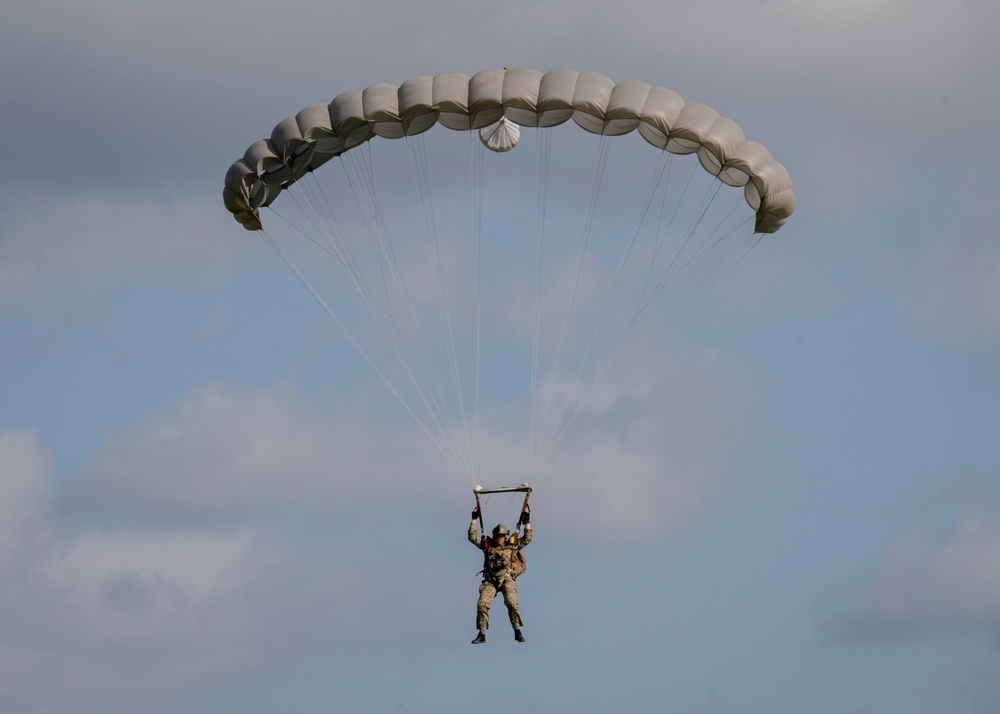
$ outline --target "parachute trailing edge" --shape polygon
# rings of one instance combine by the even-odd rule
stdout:
[[[756,213],[755,232],[775,233],[796,209],[790,174],[761,144],[746,140],[740,126],[704,104],[687,103],[674,91],[631,80],[617,83],[597,73],[559,69],[545,73],[529,68],[487,69],[474,75],[455,73],[413,77],[399,86],[386,83],[340,93],[328,104],[314,104],[277,123],[269,138],[257,141],[231,166],[225,177],[224,204],[237,221],[249,230],[261,230],[259,208],[269,205],[281,190],[338,155],[377,136],[392,139],[424,133],[437,123],[456,131],[487,130],[480,138],[495,151],[507,151],[516,144],[516,126],[551,127],[571,120],[588,132],[611,136],[637,131],[650,145],[675,154],[696,153],[703,168],[729,186],[744,188],[745,201]]]

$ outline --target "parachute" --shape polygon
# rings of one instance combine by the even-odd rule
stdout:
[[[636,81],[616,82],[593,72],[497,68],[473,74],[447,73],[343,92],[327,104],[314,104],[276,124],[269,138],[254,142],[225,175],[224,204],[242,226],[260,233],[452,465],[474,485],[479,484],[482,436],[488,432],[495,458],[499,443],[524,444],[526,482],[533,482],[551,466],[568,434],[586,429],[631,388],[660,353],[669,337],[765,235],[777,232],[796,208],[789,172],[760,144],[746,139],[739,125],[704,104],[687,103],[672,90]]]

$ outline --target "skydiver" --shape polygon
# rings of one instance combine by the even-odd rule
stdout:
[[[468,540],[484,552],[483,580],[479,588],[476,623],[478,632],[471,644],[480,644],[486,641],[485,632],[488,628],[488,616],[492,601],[498,593],[502,593],[516,642],[526,641],[521,631],[523,624],[518,608],[516,577],[524,572],[525,566],[524,554],[520,551],[532,541],[532,530],[528,507],[521,514],[517,526],[523,526],[523,534],[519,538],[516,527],[512,537],[502,523],[495,526],[490,537],[480,536],[477,526],[480,515],[478,504],[472,512],[472,521],[468,530]]]

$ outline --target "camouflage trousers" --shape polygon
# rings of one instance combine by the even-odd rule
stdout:
[[[508,578],[497,582],[487,579],[483,580],[480,586],[476,621],[477,629],[484,631],[488,629],[489,623],[489,612],[492,601],[498,593],[502,593],[507,609],[510,622],[513,628],[518,629],[524,625],[519,612],[517,594],[518,587],[516,581]]]

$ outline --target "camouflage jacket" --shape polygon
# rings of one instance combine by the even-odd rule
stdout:
[[[526,527],[519,538],[516,533],[509,536],[505,544],[501,546],[494,546],[490,537],[480,536],[476,521],[471,521],[468,532],[468,538],[471,543],[484,551],[484,561],[483,572],[484,578],[498,582],[508,578],[515,579],[525,571],[526,565],[522,549],[532,541],[532,530]]]

